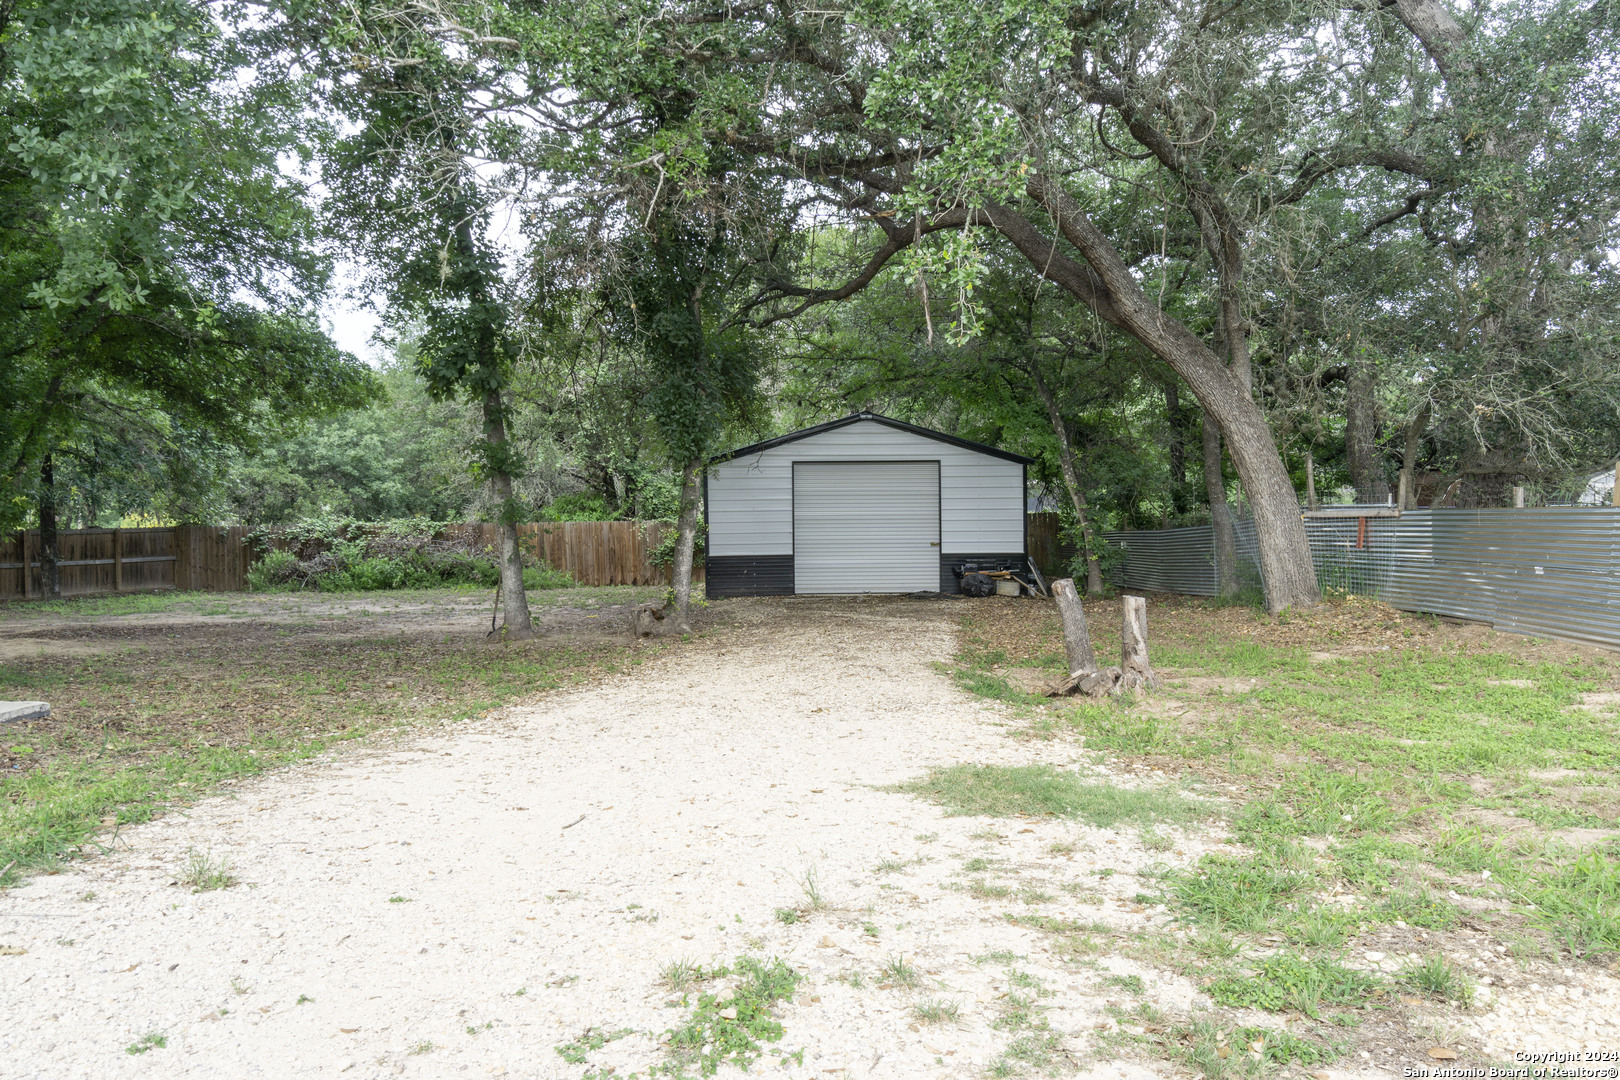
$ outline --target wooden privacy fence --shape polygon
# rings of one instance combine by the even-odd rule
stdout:
[[[250,556],[243,540],[248,530],[244,527],[177,526],[149,528],[71,530],[58,532],[58,564],[62,595],[70,596],[172,588],[213,591],[242,591]],[[32,530],[11,535],[0,543],[0,597],[35,597],[41,595],[39,532]]]
[[[1054,512],[1034,512],[1026,515],[1026,529],[1028,554],[1043,573],[1053,577],[1062,577],[1077,554],[1076,546],[1062,537],[1061,526],[1061,514]]]
[[[652,521],[582,521],[523,524],[518,526],[520,544],[528,554],[571,576],[582,585],[666,585],[672,580],[672,568],[653,565],[651,555],[674,528],[673,523]],[[476,546],[498,550],[498,525],[486,523],[452,526],[453,535],[474,535]],[[693,583],[704,581],[704,569],[700,559],[693,569]]]

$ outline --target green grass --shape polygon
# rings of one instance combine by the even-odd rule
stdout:
[[[684,1076],[687,1069],[695,1066],[700,1076],[712,1076],[726,1063],[747,1071],[763,1053],[762,1043],[780,1042],[784,1035],[783,1026],[772,1015],[777,1002],[791,998],[801,976],[780,959],[764,961],[748,956],[738,958],[733,969],[715,969],[709,977],[736,976],[738,982],[724,1001],[710,993],[701,993],[685,1023],[666,1032],[669,1075]]]
[[[227,594],[191,591],[162,591],[99,596],[74,597],[51,601],[35,600],[11,600],[0,602],[0,622],[48,617],[98,618],[140,614],[159,614],[180,611],[201,611],[223,614],[222,608],[230,608],[233,600],[240,600],[244,594]]]
[[[153,1049],[165,1048],[167,1044],[167,1037],[165,1033],[153,1031],[144,1035],[125,1049],[126,1053],[132,1056],[142,1055]]]
[[[1131,789],[1087,782],[1046,765],[1024,766],[960,765],[931,770],[927,777],[890,789],[917,795],[942,805],[948,815],[1023,816],[1054,816],[1104,827],[1127,823],[1144,824],[1186,822],[1209,817],[1212,805],[1168,789]]]
[[[1263,1075],[1283,1066],[1293,1065],[1316,1067],[1331,1064],[1344,1054],[1344,1045],[1329,1045],[1283,1030],[1243,1026],[1224,1026],[1218,1021],[1200,1021],[1179,1030],[1165,1043],[1171,1056],[1190,1066],[1208,1080],[1239,1080]]]
[[[1354,1006],[1363,1004],[1385,993],[1385,984],[1375,976],[1347,968],[1327,957],[1307,957],[1284,953],[1255,961],[1252,974],[1234,973],[1216,979],[1205,988],[1212,1000],[1221,1005],[1278,1012],[1293,1009],[1312,1017],[1317,1017],[1322,1006]]]
[[[187,864],[179,879],[182,884],[191,886],[194,893],[229,888],[237,883],[237,879],[231,872],[229,861],[221,856],[217,858],[193,849],[188,849]]]
[[[1146,701],[1058,702],[1030,720],[1030,732],[1046,738],[1067,731],[1092,749],[1211,771],[1254,792],[1229,819],[1235,838],[1248,848],[1166,876],[1162,899],[1210,940],[1273,933],[1295,948],[1324,951],[1342,948],[1371,926],[1390,923],[1443,934],[1463,924],[1464,910],[1445,895],[1452,890],[1511,906],[1470,915],[1510,935],[1524,928],[1545,934],[1570,957],[1608,960],[1620,952],[1620,844],[1613,839],[1574,847],[1546,830],[1574,827],[1620,830],[1620,742],[1613,713],[1574,708],[1583,692],[1620,685],[1620,664],[1611,658],[1513,639],[1450,638],[1443,626],[1358,601],[1284,618],[1172,600],[1153,621],[1155,664],[1172,672],[1165,689]],[[964,768],[913,784],[956,812],[1082,814],[1044,789],[1052,779],[976,777]],[[1036,627],[977,614],[967,617],[958,681],[966,687],[989,665],[1051,662],[1061,641],[1055,617]],[[1321,891],[1356,895],[1349,907],[1317,903]],[[1478,820],[1516,817],[1524,827],[1479,826]],[[1531,773],[1569,769],[1563,777]],[[1314,663],[1312,651],[1334,654]]]
[[[946,1023],[955,1023],[959,1018],[960,1003],[952,1000],[936,999],[916,1005],[913,1009],[913,1015],[918,1023],[928,1025]]]
[[[1400,973],[1397,980],[1401,985],[1418,993],[1444,1001],[1452,1001],[1466,1007],[1472,1003],[1475,991],[1473,980],[1436,952],[1406,967]]]
[[[911,986],[916,984],[918,976],[915,967],[909,963],[901,955],[890,956],[880,970],[881,976],[887,981],[900,986]]]

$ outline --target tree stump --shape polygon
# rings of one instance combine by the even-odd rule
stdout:
[[[1158,682],[1149,660],[1146,637],[1147,631],[1145,597],[1126,595],[1121,597],[1123,605],[1122,655],[1121,676],[1117,691],[1157,688]]]
[[[1098,667],[1084,611],[1072,578],[1055,579],[1051,584],[1051,593],[1059,611],[1062,622],[1067,663],[1070,679],[1095,672]]]
[[[633,636],[637,638],[649,638],[660,632],[659,624],[665,621],[666,616],[662,605],[640,604],[631,616]]]

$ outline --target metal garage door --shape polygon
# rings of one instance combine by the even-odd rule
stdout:
[[[938,591],[940,578],[939,462],[795,462],[793,485],[794,590],[800,594]]]

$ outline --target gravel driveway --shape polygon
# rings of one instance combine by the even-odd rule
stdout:
[[[1060,1056],[1079,1052],[1105,1002],[1048,954],[1041,935],[1011,924],[960,889],[960,859],[989,850],[1006,863],[1064,840],[1107,852],[1121,898],[1136,890],[1128,870],[1148,856],[1125,837],[1064,823],[1003,823],[986,834],[987,819],[941,817],[937,807],[875,787],[914,777],[931,763],[1070,761],[1073,747],[1009,739],[996,709],[955,689],[933,666],[954,652],[953,625],[937,601],[803,604],[794,620],[766,605],[628,674],[533,707],[254,780],[152,823],[123,830],[113,852],[0,897],[0,942],[28,952],[0,957],[0,1057],[6,1077],[583,1076],[588,1069],[643,1073],[662,1058],[658,1038],[682,1018],[659,974],[670,961],[727,962],[745,953],[782,957],[805,975],[795,999],[780,1010],[786,1036],[755,1070],[794,1077],[980,1075],[1012,1038],[992,1025],[1007,996],[1008,963],[985,960],[999,949],[1054,992],[1037,1008]],[[241,884],[200,894],[176,883],[191,850],[228,859]],[[813,875],[827,908],[786,926],[775,910],[804,904],[805,875]],[[555,1050],[592,1030],[624,1034],[571,1064]],[[919,1025],[913,1011],[922,998],[958,1003],[955,1022]],[[882,983],[882,967],[896,956],[919,969],[917,988]],[[1119,899],[1108,917],[1144,923],[1141,907]],[[1050,897],[1038,910],[1078,916],[1072,901]],[[1108,1066],[1102,1076],[1150,1076],[1138,1066]],[[1192,987],[1160,986],[1160,994],[1190,1000]],[[165,1043],[134,1054],[149,1033]],[[802,1065],[778,1059],[802,1048]]]

